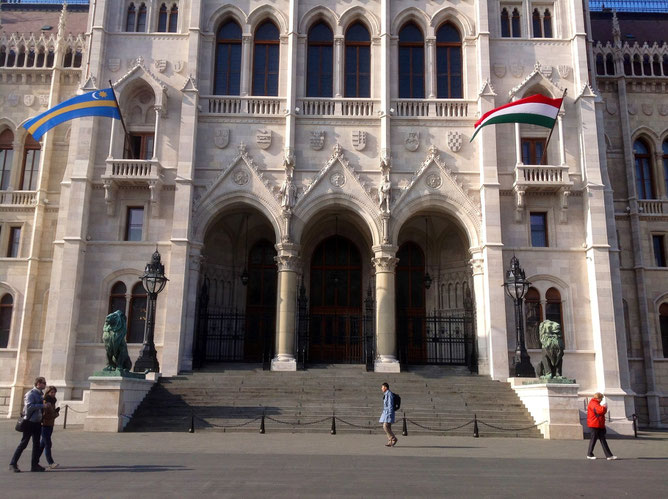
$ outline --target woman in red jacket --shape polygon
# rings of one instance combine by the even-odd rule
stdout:
[[[607,460],[614,460],[618,457],[613,455],[608,446],[605,435],[606,434],[605,423],[605,415],[607,411],[606,403],[601,403],[604,395],[597,391],[589,402],[587,410],[587,424],[590,429],[591,437],[587,455],[587,459],[596,459],[593,453],[594,447],[597,441],[600,440]]]

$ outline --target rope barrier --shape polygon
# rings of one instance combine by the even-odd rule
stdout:
[[[72,407],[68,405],[65,407],[68,407],[68,410],[79,414],[85,414],[89,412],[88,410],[84,411],[78,411],[72,408]]]
[[[237,428],[249,425],[249,424],[261,419],[261,416],[258,416],[245,422],[237,424],[231,425],[223,425],[212,423],[199,416],[194,415],[195,418],[208,425],[218,428]]]
[[[533,425],[521,428],[503,428],[492,425],[489,424],[479,420],[479,423],[485,426],[496,429],[500,431],[518,431],[527,430],[532,428],[536,428],[539,426],[548,422],[547,420],[544,421]]]
[[[444,432],[445,431],[453,431],[467,426],[473,423],[474,421],[475,420],[471,420],[464,424],[456,427],[450,428],[434,428],[428,427],[414,421],[407,417],[407,421],[423,429],[430,431]]]
[[[331,416],[328,416],[319,420],[314,421],[310,422],[300,422],[302,421],[293,422],[283,421],[272,417],[265,414],[265,418],[278,423],[286,425],[297,426],[307,426],[324,422],[330,420]]]

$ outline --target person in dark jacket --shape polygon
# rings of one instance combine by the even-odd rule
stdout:
[[[43,395],[43,391],[46,386],[46,380],[42,377],[35,378],[34,388],[27,393],[24,398],[24,405],[22,413],[25,420],[21,441],[16,449],[9,466],[10,471],[19,472],[18,462],[22,453],[32,437],[32,448],[31,471],[45,471],[45,469],[39,465],[40,449],[40,441],[42,414],[44,408]]]
[[[49,469],[57,468],[58,464],[54,462],[51,451],[52,445],[51,437],[53,432],[55,420],[59,415],[60,408],[56,408],[56,396],[57,390],[55,386],[50,386],[45,390],[44,401],[45,408],[44,406],[42,421],[40,449],[40,457],[43,451],[45,454]]]
[[[593,453],[596,442],[600,440],[603,450],[607,460],[616,460],[617,456],[613,455],[606,441],[605,416],[607,412],[607,404],[603,399],[603,394],[597,391],[589,402],[587,410],[587,423],[590,430],[591,436],[587,455],[587,459],[596,459]]]
[[[391,428],[391,424],[395,422],[394,397],[393,393],[390,391],[388,383],[383,383],[381,387],[384,395],[383,398],[383,411],[379,420],[380,423],[383,423],[383,428],[388,438],[388,442],[385,446],[395,446],[398,440]]]

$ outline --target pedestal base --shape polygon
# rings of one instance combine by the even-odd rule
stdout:
[[[389,356],[381,356],[375,360],[374,367],[374,372],[389,373],[398,373],[401,371],[399,362],[396,358]]]
[[[521,384],[531,380],[525,378],[509,378],[512,387],[530,413],[536,423],[542,423],[538,427],[545,439],[562,439],[583,440],[583,428],[580,422],[579,413],[578,384],[561,384],[539,383],[527,385]]]
[[[278,356],[273,358],[271,362],[271,371],[297,371],[297,363],[295,358],[290,356]]]
[[[89,378],[90,384],[89,411],[84,423],[84,431],[115,432],[121,432],[130,420],[131,416],[154,384],[155,380],[140,379],[117,376],[93,376]]]

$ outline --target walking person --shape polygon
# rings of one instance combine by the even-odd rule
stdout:
[[[43,451],[44,453],[48,464],[48,468],[51,469],[58,467],[58,464],[54,462],[51,451],[52,446],[52,442],[51,438],[53,433],[55,420],[59,415],[60,408],[56,408],[56,396],[57,390],[55,386],[50,386],[45,390],[44,401],[44,407],[42,419],[40,450],[40,458]]]
[[[32,437],[31,471],[36,472],[46,471],[39,465],[40,449],[40,441],[42,414],[44,408],[43,391],[46,386],[46,380],[42,377],[35,378],[34,388],[27,393],[24,398],[24,405],[22,413],[24,420],[22,438],[13,456],[9,466],[10,471],[19,472],[18,462],[22,453]]]
[[[587,410],[587,424],[590,429],[591,435],[587,456],[587,459],[595,460],[596,458],[593,453],[596,442],[600,440],[603,450],[607,460],[614,460],[618,459],[610,450],[605,436],[606,432],[605,423],[605,415],[607,412],[607,404],[603,399],[603,394],[597,391],[589,402]]]
[[[387,448],[395,446],[398,440],[391,428],[391,424],[395,422],[394,396],[389,387],[389,383],[382,383],[381,388],[384,395],[383,398],[383,411],[379,420],[380,423],[383,423],[383,428],[388,438]]]

